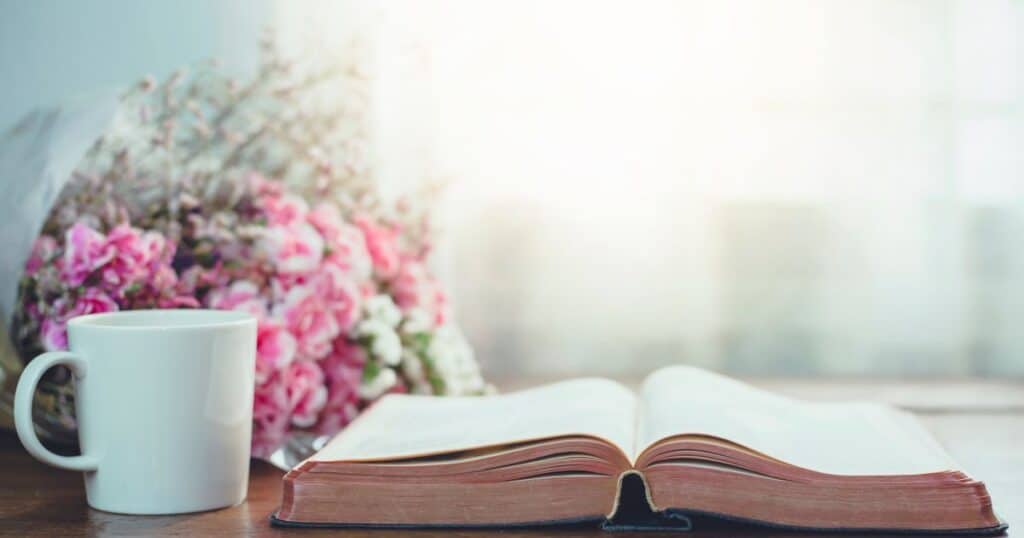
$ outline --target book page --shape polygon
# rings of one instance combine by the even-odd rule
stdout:
[[[562,382],[508,394],[483,397],[437,397],[394,394],[386,396],[344,430],[310,460],[317,461],[382,459],[430,454],[573,434],[584,434],[600,437],[618,446],[629,456],[634,443],[636,397],[628,388],[609,380],[590,378]]]
[[[701,369],[680,366],[659,370],[648,376],[641,389],[637,442],[641,450],[663,438],[679,434],[696,433],[716,436],[745,446],[791,464],[825,473],[852,475],[912,474],[957,469],[941,447],[913,416],[885,405],[865,402],[833,403],[811,403],[776,395]]]

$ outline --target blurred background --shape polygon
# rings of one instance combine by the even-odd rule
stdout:
[[[489,376],[611,374],[636,377],[660,365],[685,362],[740,375],[896,377],[1024,377],[1024,0],[871,0],[803,1],[705,0],[606,2],[563,1],[287,2],[283,0],[144,2],[105,0],[83,3],[2,1],[0,24],[0,127],[6,129],[28,110],[215,56],[239,71],[255,66],[258,36],[269,26],[296,54],[315,54],[325,46],[362,55],[371,83],[373,158],[379,179],[396,195],[425,181],[444,180],[449,188],[438,213],[441,236],[436,262],[453,295],[456,313]]]

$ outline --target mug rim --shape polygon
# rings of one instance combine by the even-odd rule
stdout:
[[[67,322],[68,327],[126,331],[153,330],[176,330],[233,327],[256,322],[256,317],[251,313],[235,310],[199,309],[139,309],[88,314],[74,317]],[[169,322],[167,316],[180,317],[196,317],[197,319],[178,322]],[[134,323],[118,323],[119,319],[136,318]],[[151,317],[152,321],[139,322],[138,318]]]

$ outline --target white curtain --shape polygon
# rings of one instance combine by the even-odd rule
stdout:
[[[434,176],[453,180],[444,210],[443,268],[464,326],[489,371],[527,373],[642,373],[658,365],[682,361],[739,373],[887,375],[1024,375],[1024,3],[1010,0],[803,1],[703,0],[623,2],[440,1],[436,2],[280,4],[295,33],[330,32],[331,20],[361,20],[375,45],[377,156],[385,181],[402,186]]]

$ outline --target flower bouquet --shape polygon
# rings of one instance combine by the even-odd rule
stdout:
[[[158,308],[207,308],[244,310],[258,318],[253,454],[287,465],[348,424],[365,407],[387,392],[451,395],[481,394],[487,391],[471,349],[452,320],[444,291],[427,266],[431,250],[428,203],[435,189],[429,188],[413,196],[386,202],[379,193],[365,158],[365,110],[367,78],[354,60],[311,66],[283,60],[273,44],[265,44],[263,64],[255,78],[242,84],[206,65],[190,78],[179,72],[160,84],[148,78],[121,97],[112,123],[89,149],[54,202],[23,266],[11,320],[11,338],[19,360],[67,347],[66,322],[74,316],[116,310]],[[37,399],[39,423],[54,438],[74,432],[73,393],[67,372],[54,371]]]

